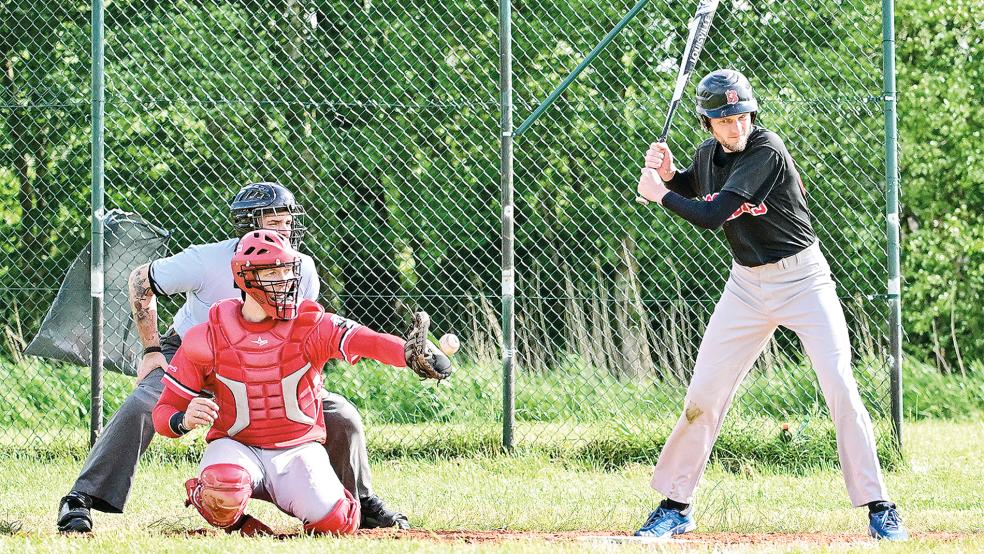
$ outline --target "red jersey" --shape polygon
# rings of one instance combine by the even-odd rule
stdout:
[[[331,359],[344,359],[353,365],[364,355],[394,366],[405,366],[404,341],[398,337],[377,333],[352,321],[327,312],[317,303],[307,300],[300,304],[297,318],[290,320],[269,319],[253,324],[241,316],[243,301],[231,298],[217,303],[210,309],[208,322],[189,329],[163,378],[165,389],[154,413],[155,430],[167,436],[178,436],[178,430],[171,427],[174,414],[185,410],[193,397],[210,394],[219,407],[219,415],[206,436],[207,442],[227,436],[248,445],[266,448],[286,448],[313,441],[323,441],[326,433],[321,403],[323,366]]]

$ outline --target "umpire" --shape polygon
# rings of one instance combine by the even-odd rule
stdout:
[[[192,327],[206,321],[212,303],[242,294],[235,287],[230,268],[238,238],[220,242],[192,246],[173,256],[142,265],[133,270],[129,279],[129,297],[138,333],[145,350],[138,368],[136,388],[125,400],[91,450],[71,491],[60,503],[57,526],[60,532],[90,532],[93,526],[90,509],[121,514],[130,492],[138,461],[154,436],[152,411],[162,393],[164,372],[181,343],[181,337]],[[323,404],[327,436],[326,446],[332,467],[345,488],[361,500],[361,528],[390,527],[409,528],[406,515],[389,510],[372,491],[363,425],[356,408],[340,395],[326,394]],[[246,185],[229,205],[237,237],[256,229],[272,229],[287,237],[296,249],[306,232],[301,222],[304,212],[287,189],[273,181]],[[184,293],[186,299],[164,337],[159,337],[156,297]],[[317,301],[320,285],[316,267],[310,256],[301,253],[300,297]]]
[[[667,497],[635,534],[648,537],[668,537],[695,529],[690,505],[735,392],[779,325],[797,333],[813,366],[836,429],[840,464],[852,505],[869,507],[869,534],[877,539],[906,540],[907,534],[894,504],[889,501],[879,464],[870,416],[862,402],[851,368],[851,349],[845,319],[828,265],[814,232],[802,182],[791,157],[779,135],[755,124],[758,106],[747,78],[733,70],[710,72],[697,86],[696,107],[703,126],[713,136],[698,147],[691,167],[677,172],[668,145],[654,142],[647,152],[637,193],[699,227],[723,230],[733,257],[731,273],[702,338],[682,414],[664,446],[654,470],[651,486]]]

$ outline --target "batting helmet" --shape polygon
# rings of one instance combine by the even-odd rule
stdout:
[[[726,117],[743,113],[754,113],[758,111],[758,106],[748,79],[737,71],[726,69],[714,71],[705,76],[697,86],[696,95],[696,111],[698,115],[708,118],[717,118]]]
[[[237,236],[241,236],[251,231],[262,229],[262,216],[275,213],[289,213],[292,217],[292,222],[289,239],[294,249],[299,247],[306,231],[302,219],[305,213],[302,207],[296,203],[293,194],[281,185],[275,182],[259,182],[246,185],[238,192],[230,204],[230,209],[234,227]]]
[[[276,319],[289,320],[297,316],[297,301],[300,278],[300,255],[280,233],[270,230],[261,229],[248,232],[239,242],[231,262],[234,279],[236,286],[259,303],[267,315]],[[270,278],[259,274],[265,270],[285,267],[291,268],[293,275],[287,278]]]

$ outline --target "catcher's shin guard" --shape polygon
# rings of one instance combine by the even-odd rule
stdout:
[[[360,505],[348,490],[344,490],[345,496],[337,501],[332,510],[323,518],[316,522],[307,524],[303,527],[307,533],[341,535],[354,533],[358,528],[360,520]]]
[[[185,503],[195,507],[205,520],[216,527],[225,528],[231,526],[239,521],[252,494],[252,480],[246,469],[238,465],[225,463],[211,465],[204,468],[198,478],[189,479],[185,484],[188,498]]]

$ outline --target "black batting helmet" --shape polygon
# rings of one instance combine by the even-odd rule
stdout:
[[[287,212],[292,216],[293,221],[289,238],[292,247],[298,248],[306,231],[302,218],[305,214],[303,208],[297,204],[292,193],[276,182],[259,182],[246,185],[238,192],[230,204],[230,210],[233,223],[237,236],[241,236],[251,231],[261,229],[261,216],[269,214]]]
[[[754,115],[758,110],[758,106],[748,79],[739,72],[728,69],[720,69],[712,72],[705,76],[697,86],[696,97],[696,111],[707,127],[707,123],[703,118],[720,118],[750,112]]]

